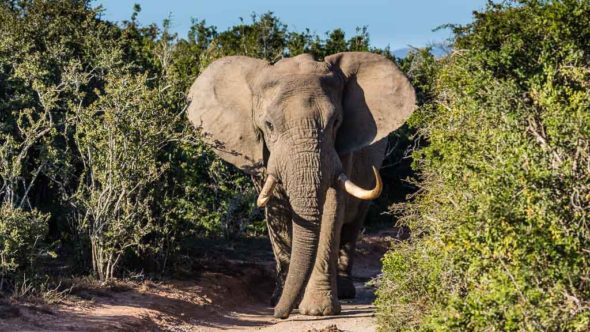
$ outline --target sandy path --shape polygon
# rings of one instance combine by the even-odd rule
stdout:
[[[193,280],[153,282],[149,281],[139,282],[121,281],[116,287],[79,289],[70,299],[54,305],[36,305],[28,303],[0,301],[0,331],[236,331],[255,331],[306,332],[315,329],[319,331],[333,325],[344,331],[375,331],[374,289],[365,283],[380,273],[380,259],[392,237],[390,231],[363,237],[357,251],[354,274],[357,297],[351,301],[342,301],[342,313],[336,316],[316,317],[299,315],[296,310],[287,320],[275,319],[272,315],[273,309],[267,305],[272,289],[271,262],[256,262],[224,263],[217,267],[206,269]]]
[[[357,290],[360,294],[357,298],[351,301],[342,302],[342,312],[339,316],[315,317],[300,315],[295,312],[287,320],[280,320],[272,318],[272,308],[259,308],[259,310],[251,313],[235,312],[228,315],[240,323],[230,326],[221,326],[205,328],[200,329],[200,331],[243,331],[247,330],[260,331],[292,332],[307,331],[314,329],[321,330],[335,324],[339,330],[355,332],[375,331],[374,305],[372,305],[373,295],[373,290],[364,286],[362,282],[356,283]]]

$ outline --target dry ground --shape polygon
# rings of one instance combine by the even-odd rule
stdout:
[[[188,280],[175,280],[158,282],[146,281],[120,281],[109,287],[78,286],[73,288],[71,294],[53,305],[8,301],[0,302],[0,331],[278,331],[283,332],[298,331],[375,331],[373,288],[365,284],[380,272],[380,259],[392,239],[394,232],[383,232],[363,237],[357,253],[354,275],[357,288],[357,298],[352,301],[343,301],[343,310],[339,316],[319,317],[301,316],[296,311],[286,320],[274,319],[268,303],[273,286],[272,279],[272,261],[249,262],[245,261],[210,264],[198,276]]]

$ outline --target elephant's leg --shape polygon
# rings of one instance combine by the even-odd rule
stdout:
[[[315,264],[310,278],[305,291],[304,296],[299,306],[300,313],[308,315],[333,315],[337,314],[342,310],[337,295],[337,284],[336,280],[340,231],[343,219],[343,192],[330,188],[327,193],[322,218],[319,242]]]
[[[357,239],[367,214],[369,204],[366,202],[360,202],[357,207],[356,211],[351,220],[349,220],[342,226],[341,238],[338,262],[338,297],[341,299],[346,299],[355,298],[356,292],[352,279],[353,256],[355,252]]]
[[[279,195],[272,198],[266,206],[266,218],[268,231],[276,264],[276,273],[275,288],[270,301],[271,306],[275,306],[281,295],[284,283],[287,275],[290,258],[292,233],[291,210],[286,198],[279,191]]]

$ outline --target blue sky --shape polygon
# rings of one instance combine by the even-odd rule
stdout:
[[[341,27],[349,37],[354,33],[356,27],[368,25],[372,45],[380,47],[391,46],[392,50],[413,46],[418,47],[445,40],[450,34],[448,30],[432,32],[437,26],[448,23],[464,24],[471,21],[472,11],[484,8],[486,0],[299,0],[295,1],[275,0],[128,0],[96,0],[94,4],[103,6],[107,11],[103,14],[107,19],[117,21],[129,19],[134,3],[139,3],[143,9],[138,20],[144,24],[161,21],[171,15],[173,30],[184,37],[191,24],[191,18],[205,19],[208,24],[217,26],[220,32],[228,27],[239,23],[239,16],[249,21],[252,12],[261,13],[272,11],[292,30],[301,31],[307,28],[323,36],[326,31]]]

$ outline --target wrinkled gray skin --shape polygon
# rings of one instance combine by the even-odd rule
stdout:
[[[401,126],[413,111],[415,102],[414,90],[407,79],[393,63],[382,56],[363,52],[348,52],[330,56],[318,63],[308,54],[282,60],[272,65],[265,61],[241,56],[223,58],[211,64],[196,80],[189,93],[190,105],[188,111],[189,120],[198,128],[220,157],[260,179],[260,185],[269,174],[279,181],[266,207],[269,233],[277,262],[278,282],[274,297],[276,317],[286,318],[298,303],[300,313],[311,315],[330,315],[339,313],[338,290],[343,298],[355,295],[350,276],[355,243],[369,204],[352,197],[338,184],[337,177],[343,173],[359,186],[370,189],[376,183],[370,166],[380,167],[384,156],[387,135]]]

